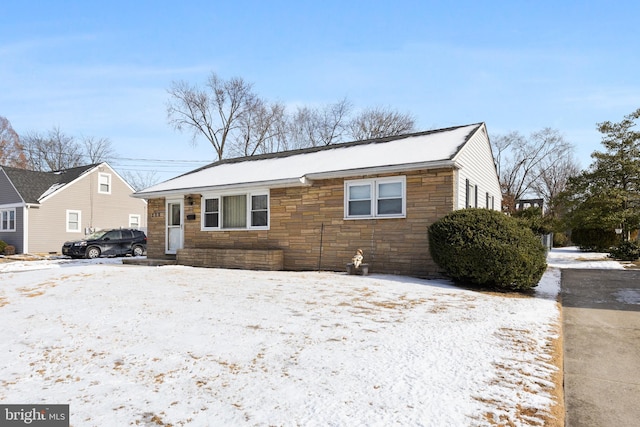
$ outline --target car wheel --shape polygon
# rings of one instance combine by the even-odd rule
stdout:
[[[143,256],[144,252],[144,250],[142,246],[137,245],[133,247],[132,251],[132,255],[136,257],[141,256]]]
[[[101,253],[100,249],[97,247],[89,247],[86,251],[85,257],[91,259],[93,259],[99,257]]]

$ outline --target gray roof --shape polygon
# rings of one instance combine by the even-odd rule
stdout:
[[[5,166],[0,166],[21,196],[25,203],[38,203],[42,196],[49,192],[52,187],[61,187],[70,183],[88,171],[99,165],[97,164],[93,164],[51,172],[41,172],[28,170]]]

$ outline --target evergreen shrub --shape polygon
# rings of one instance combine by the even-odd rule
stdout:
[[[523,226],[521,222],[500,212],[486,209],[462,209],[451,213],[432,224],[429,228],[429,241],[432,258],[445,273],[455,281],[480,287],[506,291],[522,291],[531,289],[537,285],[546,269],[546,250],[541,241],[529,228]]]
[[[8,245],[7,243],[1,240],[0,241],[0,254],[3,254],[4,252],[5,247]]]
[[[583,251],[604,252],[608,252],[610,247],[617,245],[620,239],[620,237],[613,230],[609,230],[588,228],[578,228],[571,231],[571,241]]]
[[[637,261],[640,257],[640,246],[637,242],[627,241],[622,241],[618,246],[612,247],[609,251],[609,257],[617,260],[628,261]]]
[[[568,245],[569,241],[569,239],[566,233],[561,232],[557,232],[553,234],[553,247],[564,247]]]

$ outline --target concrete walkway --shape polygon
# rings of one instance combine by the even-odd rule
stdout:
[[[640,270],[582,270],[564,269],[562,273],[562,291],[564,350],[564,376],[566,415],[566,427],[587,426],[591,427],[608,426],[640,426]]]

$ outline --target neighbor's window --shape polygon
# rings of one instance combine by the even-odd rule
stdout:
[[[66,210],[66,232],[80,232],[81,218],[81,211],[73,210]]]
[[[0,231],[16,231],[16,227],[15,218],[16,216],[15,209],[8,209],[4,210],[0,210]]]
[[[140,226],[140,222],[141,216],[136,214],[130,214],[129,217],[129,227],[134,229],[138,229]]]
[[[253,193],[207,196],[203,197],[203,203],[202,228],[206,230],[219,229],[263,229],[267,228],[269,223],[268,194],[263,192]]]
[[[397,178],[384,178],[367,180],[345,181],[345,218],[349,219],[368,218],[396,218],[405,216],[406,196],[405,192],[406,182],[405,176]]]
[[[111,175],[106,173],[99,173],[98,177],[98,181],[99,187],[98,192],[104,194],[111,194]]]

